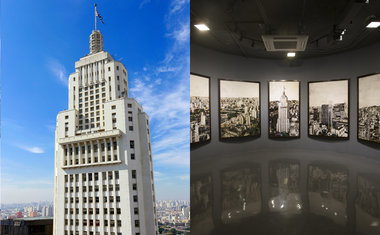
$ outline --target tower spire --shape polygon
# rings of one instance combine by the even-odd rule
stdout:
[[[95,2],[94,7],[95,12],[94,10],[95,15],[94,13],[95,19],[95,32],[97,29],[97,15],[96,6],[97,6]]]

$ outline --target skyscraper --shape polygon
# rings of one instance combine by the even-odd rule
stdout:
[[[324,104],[323,103],[321,110],[321,123],[325,125],[330,129],[332,126],[332,105]]]
[[[290,127],[288,115],[288,98],[285,93],[285,88],[284,90],[279,103],[278,106],[278,115],[277,126],[276,128],[277,132],[281,133],[283,132],[288,133]]]
[[[54,235],[61,235],[79,234],[84,235],[147,235],[158,234],[157,227],[149,121],[148,117],[136,100],[128,97],[128,88],[127,71],[122,63],[113,59],[108,52],[103,51],[103,35],[96,29],[90,34],[90,54],[83,57],[75,63],[75,72],[69,75],[69,109],[58,113],[55,137],[55,175],[54,198]]]

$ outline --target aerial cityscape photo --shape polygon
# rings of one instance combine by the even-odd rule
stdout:
[[[377,88],[380,84],[380,75],[376,74],[378,75],[373,75],[362,77],[358,79],[359,92],[358,103],[359,107],[358,114],[358,138],[363,140],[376,142],[380,144],[380,93]]]
[[[341,138],[348,138],[349,134],[349,120],[348,87],[348,80],[342,80],[338,81],[314,82],[309,84],[309,135],[314,136],[336,137]]]
[[[211,138],[210,113],[209,83],[209,79],[205,77],[200,76],[191,74],[190,77],[190,143],[192,144],[206,142]]]
[[[260,87],[259,83],[247,82],[232,81],[220,80],[220,135],[221,139],[256,136],[260,135]]]

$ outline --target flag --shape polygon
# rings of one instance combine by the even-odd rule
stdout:
[[[98,13],[97,9],[95,9],[96,11],[96,15],[100,20],[102,23],[103,24],[104,24],[102,16]]]

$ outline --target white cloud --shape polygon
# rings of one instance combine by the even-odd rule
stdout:
[[[47,65],[48,68],[58,81],[62,84],[66,86],[68,86],[68,76],[65,67],[57,60],[52,58],[48,60]]]
[[[141,2],[139,6],[139,10],[140,9],[145,5],[151,2],[151,0],[145,0],[141,1]]]
[[[171,9],[169,13],[169,15],[173,15],[173,14],[181,12],[183,10],[187,3],[190,3],[190,0],[173,0],[171,3]]]
[[[21,145],[16,146],[19,147],[19,148],[29,152],[31,153],[40,154],[44,153],[44,150],[42,148],[34,146],[35,147],[32,147]]]
[[[173,37],[175,39],[179,42],[181,43],[183,42],[187,42],[189,39],[190,33],[190,29],[189,22],[185,22],[184,24],[180,25],[180,28],[175,28],[173,32],[167,34],[167,36]]]
[[[161,66],[157,68],[157,72],[159,73],[174,72],[178,72],[181,68],[180,66],[176,67]]]

